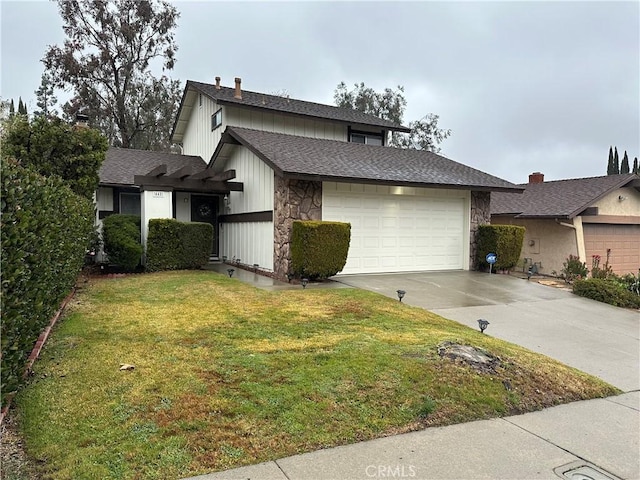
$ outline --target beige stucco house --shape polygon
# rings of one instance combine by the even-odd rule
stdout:
[[[544,274],[560,273],[566,260],[570,254],[578,256],[591,269],[593,255],[599,255],[603,265],[609,252],[609,262],[616,274],[637,273],[640,266],[640,176],[632,174],[625,174],[544,182],[544,174],[537,172],[530,175],[523,195],[501,192],[491,194],[491,224],[521,225],[526,228],[521,258],[526,258],[528,264],[536,263],[540,272]]]

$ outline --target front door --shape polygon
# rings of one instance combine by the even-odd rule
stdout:
[[[218,212],[219,197],[215,196],[193,195],[191,197],[191,221],[209,223],[214,227],[213,239],[211,249],[211,257],[218,257],[218,249],[219,241],[217,216]]]

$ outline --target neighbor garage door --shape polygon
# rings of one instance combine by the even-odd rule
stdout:
[[[611,249],[610,262],[614,272],[618,274],[633,273],[637,273],[640,266],[640,225],[598,224],[587,224],[583,224],[585,244],[585,251],[587,259],[587,264],[590,264],[593,255],[601,255],[601,266],[606,261],[607,249]]]
[[[466,266],[464,260],[468,250],[468,235],[466,225],[466,192],[457,191],[348,184],[325,182],[323,186],[323,220],[351,222],[351,242],[347,263],[342,273],[372,273],[462,269]]]

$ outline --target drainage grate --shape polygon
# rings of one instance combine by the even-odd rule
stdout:
[[[621,479],[611,474],[604,471],[596,466],[583,461],[577,461],[555,468],[554,472],[561,478],[569,480],[621,480]]]

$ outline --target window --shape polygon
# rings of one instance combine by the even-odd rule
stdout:
[[[351,133],[350,138],[351,143],[357,143],[370,145],[381,146],[383,145],[383,138],[381,134],[367,133],[362,133]]]
[[[120,214],[128,214],[140,216],[141,214],[141,208],[140,193],[120,193]]]
[[[212,131],[217,128],[222,124],[222,109],[220,109],[213,114],[212,113],[211,120],[211,129]]]

